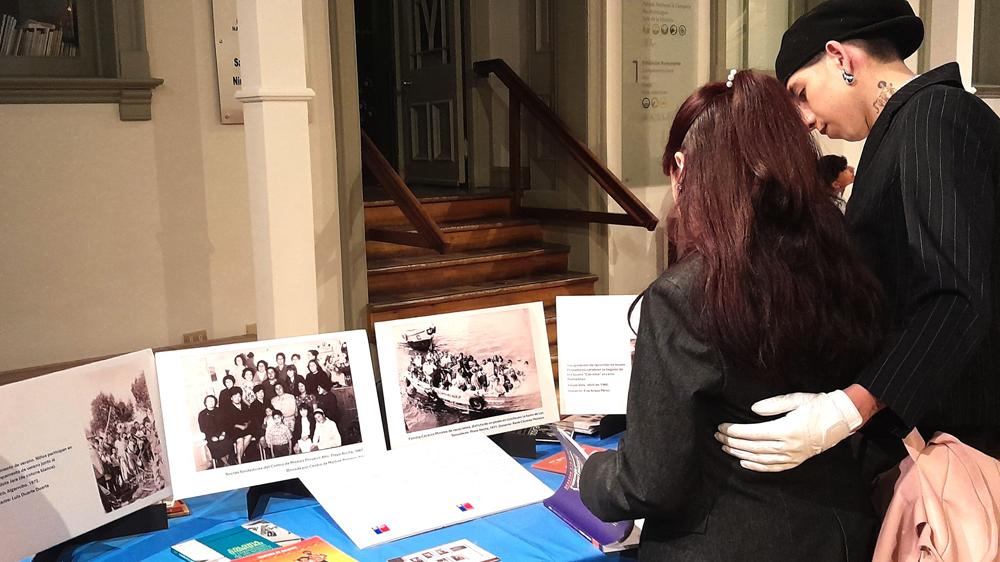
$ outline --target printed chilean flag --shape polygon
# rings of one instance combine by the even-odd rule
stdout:
[[[474,509],[474,507],[469,503],[458,504],[457,506],[460,511],[465,512]]]
[[[375,534],[378,535],[389,531],[390,530],[388,526],[384,524],[382,524],[372,529]]]

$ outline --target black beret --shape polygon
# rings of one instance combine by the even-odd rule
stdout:
[[[775,66],[777,78],[783,83],[787,83],[790,77],[824,49],[828,40],[843,41],[853,39],[882,39],[890,41],[897,49],[902,60],[918,50],[924,35],[923,22],[915,15],[907,0],[828,0],[797,19],[783,35]]]

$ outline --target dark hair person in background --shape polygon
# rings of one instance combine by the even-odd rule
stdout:
[[[697,91],[678,109],[663,159],[664,171],[672,177],[687,255],[663,273],[644,293],[627,406],[627,432],[617,451],[594,453],[583,466],[580,487],[584,504],[605,521],[646,518],[640,544],[640,560],[754,561],[807,560],[814,562],[870,559],[877,523],[859,467],[846,443],[793,473],[763,476],[741,469],[739,461],[720,450],[714,436],[716,426],[726,420],[760,421],[749,407],[758,399],[780,393],[833,391],[849,382],[879,339],[876,323],[879,295],[876,282],[850,248],[842,215],[831,202],[829,190],[819,177],[816,165],[819,155],[790,95],[774,78],[749,72],[732,73],[728,83],[710,83]]]
[[[824,183],[830,187],[835,196],[842,211],[847,204],[841,205],[844,201],[843,195],[846,188],[850,185],[854,183],[855,175],[855,168],[849,165],[848,161],[844,156],[838,155],[824,155],[819,160],[818,165],[820,176]]]
[[[849,231],[886,292],[884,317],[890,323],[888,336],[874,356],[844,388],[852,407],[831,409],[825,396],[777,396],[755,406],[755,412],[785,416],[759,424],[720,426],[720,441],[751,470],[772,471],[790,469],[841,441],[863,425],[870,475],[890,467],[906,455],[900,439],[916,426],[927,435],[942,430],[985,452],[1000,453],[1000,301],[1000,164],[1000,117],[981,100],[964,90],[956,62],[916,75],[902,61],[918,49],[923,37],[923,25],[906,0],[828,0],[797,20],[784,35],[776,62],[777,75],[798,100],[800,118],[811,128],[831,138],[865,142],[846,215]]]

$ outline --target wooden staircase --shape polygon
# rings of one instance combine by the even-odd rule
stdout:
[[[512,197],[495,195],[455,196],[421,198],[421,205],[439,225],[450,250],[442,255],[429,249],[384,242],[368,241],[369,327],[375,322],[450,312],[540,301],[544,303],[549,346],[556,372],[556,354],[555,297],[562,295],[593,295],[597,275],[568,270],[569,247],[544,242],[542,227],[538,220],[512,217]],[[399,208],[391,201],[365,202],[365,227],[415,232]]]

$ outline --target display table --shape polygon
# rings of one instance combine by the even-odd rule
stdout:
[[[319,536],[358,560],[365,562],[384,562],[388,559],[464,538],[476,543],[506,561],[572,561],[633,559],[634,553],[605,555],[543,506],[536,504],[359,551],[314,499],[271,499],[263,518],[303,537]],[[110,541],[95,542],[78,547],[67,560],[114,562],[156,561],[175,562],[182,560],[170,552],[171,546],[182,541],[233,527],[246,521],[246,489],[190,499],[188,503],[193,515],[171,520],[167,530]],[[530,469],[536,459],[516,459],[553,490],[562,483],[562,475]],[[582,436],[578,441],[594,446],[612,448],[617,447],[618,435],[604,440]],[[558,444],[538,443],[539,460],[561,450]]]

